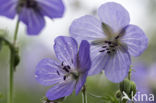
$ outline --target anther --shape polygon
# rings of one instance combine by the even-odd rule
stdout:
[[[109,54],[112,52],[108,51],[106,52]]]
[[[105,41],[103,42],[108,43],[110,41]]]
[[[37,8],[38,5],[36,1],[32,0],[27,0],[26,4],[27,8]]]
[[[67,66],[63,67],[63,71],[64,69],[67,73],[68,72],[70,71],[65,67]]]
[[[119,37],[119,35],[114,38],[116,39],[120,38]]]
[[[106,48],[106,50],[111,50],[108,48]]]
[[[108,46],[102,46],[102,48],[106,48]]]
[[[62,62],[61,65],[64,66],[64,62]]]
[[[106,50],[101,50],[98,52],[104,52]]]
[[[104,42],[109,44],[109,45],[113,43],[110,41],[106,41]]]
[[[108,43],[109,45],[112,44],[109,40]]]
[[[57,74],[60,75],[59,71],[57,71]]]
[[[66,76],[65,77],[64,75],[63,80],[66,80]]]
[[[68,66],[64,66],[68,69],[71,69],[70,66],[66,65]]]

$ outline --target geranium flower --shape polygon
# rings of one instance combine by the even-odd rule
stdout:
[[[47,86],[51,85],[55,85],[47,92],[46,97],[50,100],[55,100],[63,97],[68,96],[72,93],[74,89],[76,89],[76,93],[77,95],[86,81],[87,76],[91,65],[90,56],[89,51],[90,53],[90,46],[88,42],[84,40],[81,43],[79,48],[79,52],[78,49],[77,43],[74,38],[60,36],[55,39],[55,43],[54,47],[55,53],[58,59],[58,60],[51,59],[47,58],[40,61],[36,68],[36,77],[37,81],[43,85]]]
[[[140,95],[141,95],[145,94],[149,96],[149,94],[153,94],[154,95],[152,92],[152,90],[149,84],[149,82],[148,77],[150,72],[150,68],[146,67],[148,66],[144,64],[146,63],[140,62],[138,63],[137,63],[133,66],[135,67],[131,67],[135,70],[131,72],[133,73],[132,74],[131,78],[136,84],[137,91],[136,96],[135,95],[136,101],[135,99],[133,100],[137,103],[138,100],[139,102],[140,103],[155,103],[153,100],[153,102],[146,100],[147,99],[141,97]]]
[[[79,18],[73,21],[70,28],[70,32],[71,36],[75,38],[79,41],[83,40],[87,40],[90,42],[91,46],[91,57],[92,65],[91,69],[89,73],[90,75],[97,74],[103,70],[104,68],[106,76],[106,77],[113,82],[120,82],[127,76],[131,62],[131,60],[130,55],[134,56],[138,56],[142,54],[145,49],[147,48],[148,40],[146,36],[142,30],[137,26],[130,24],[129,25],[130,20],[129,13],[119,4],[113,2],[109,2],[102,5],[98,10],[98,15],[100,19],[100,20],[92,16],[88,15]]]
[[[28,34],[37,34],[42,30],[45,25],[45,21],[44,16],[48,16],[48,17],[53,19],[54,18],[59,18],[63,16],[64,10],[64,6],[62,0],[0,0],[0,15],[2,15],[12,19],[18,14],[19,18],[19,20],[23,22],[26,26],[27,24],[27,30]]]

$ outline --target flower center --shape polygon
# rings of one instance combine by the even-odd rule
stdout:
[[[111,54],[116,52],[116,47],[118,46],[117,42],[109,41],[104,41],[104,45],[103,45],[101,50],[98,52],[106,52],[107,54]]]
[[[119,41],[119,37],[121,36],[117,35],[119,36],[114,37],[114,39],[108,40],[109,39],[106,40],[102,39],[96,40],[91,42],[91,45],[98,46],[99,46],[102,48],[98,51],[102,53],[102,52],[106,53],[105,52],[108,54],[112,54],[115,53],[118,46],[119,44],[120,46]]]
[[[61,65],[61,66],[64,73],[63,78],[64,82],[68,77],[71,77],[73,79],[77,79],[79,77],[79,73],[75,70],[71,69],[72,68],[68,65],[64,65],[63,61]],[[59,76],[60,74],[60,72],[58,71],[56,71]]]
[[[17,7],[17,12],[19,13],[23,7],[30,8],[36,11],[40,10],[39,9],[39,8],[38,4],[36,0],[19,0]]]

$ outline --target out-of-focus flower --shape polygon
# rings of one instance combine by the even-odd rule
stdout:
[[[148,80],[149,71],[147,66],[145,64],[141,63],[138,63],[133,66],[135,67],[131,67],[135,70],[133,71],[132,72],[132,80],[136,83],[137,89],[138,91],[143,92],[148,92],[149,91]]]
[[[36,77],[37,81],[43,85],[47,86],[56,84],[47,92],[46,97],[50,100],[55,100],[62,97],[68,96],[72,93],[74,88],[76,89],[76,94],[78,94],[85,82],[91,65],[90,56],[90,46],[88,42],[84,40],[81,42],[80,47],[78,52],[78,47],[77,43],[74,39],[70,37],[60,36],[55,39],[55,43],[54,47],[55,53],[59,61],[47,58],[40,61],[36,68]]]
[[[26,26],[27,24],[27,30],[28,34],[37,34],[42,30],[45,25],[45,21],[44,16],[48,16],[48,17],[53,19],[54,18],[59,18],[63,16],[64,10],[64,6],[62,0],[0,0],[0,15],[2,15],[12,19],[14,18],[17,13],[19,17],[19,20],[23,22]]]
[[[135,97],[137,102],[135,103],[155,103],[154,101],[152,102],[148,100],[149,96],[148,98],[149,94],[153,94],[154,95],[152,92],[152,91],[148,82],[149,70],[147,66],[145,64],[141,63],[136,63],[138,64],[135,64],[133,68],[135,70],[133,71],[132,72],[132,79],[136,84],[137,92]],[[144,94],[147,95],[147,101],[146,98],[140,95]]]
[[[155,90],[156,90],[156,78],[155,80],[156,76],[156,64],[152,64],[152,66],[151,66],[149,71],[148,80],[150,82],[147,82],[151,85],[149,86]]]
[[[91,54],[92,66],[89,75],[97,74],[103,70],[104,68],[106,76],[106,77],[113,82],[119,82],[121,81],[127,76],[131,62],[131,60],[130,55],[134,56],[138,56],[142,54],[145,49],[146,49],[148,44],[148,40],[146,36],[142,30],[138,27],[134,25],[129,24],[130,20],[129,13],[119,4],[111,2],[104,4],[98,9],[98,15],[100,19],[100,20],[92,16],[88,15],[84,16],[73,21],[70,28],[70,32],[71,36],[75,38],[79,41],[83,40],[87,40],[90,42],[91,46]]]

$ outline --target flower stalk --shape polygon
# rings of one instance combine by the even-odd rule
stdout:
[[[13,45],[12,43],[13,48],[11,49],[10,47],[10,70],[9,85],[9,98],[8,103],[13,103],[14,92],[13,88],[14,90],[14,71],[19,61],[19,59],[17,56],[19,55],[17,54],[18,52],[16,49],[16,44],[18,32],[19,26],[19,19],[16,24],[15,33],[14,31]]]
[[[87,97],[86,86],[84,85],[82,89],[82,103],[87,103]]]
[[[128,73],[128,79],[131,80],[131,75],[132,69],[130,69]]]
[[[18,20],[16,24],[16,26],[14,34],[13,45],[16,46],[17,37],[18,33],[19,25],[20,21]]]

